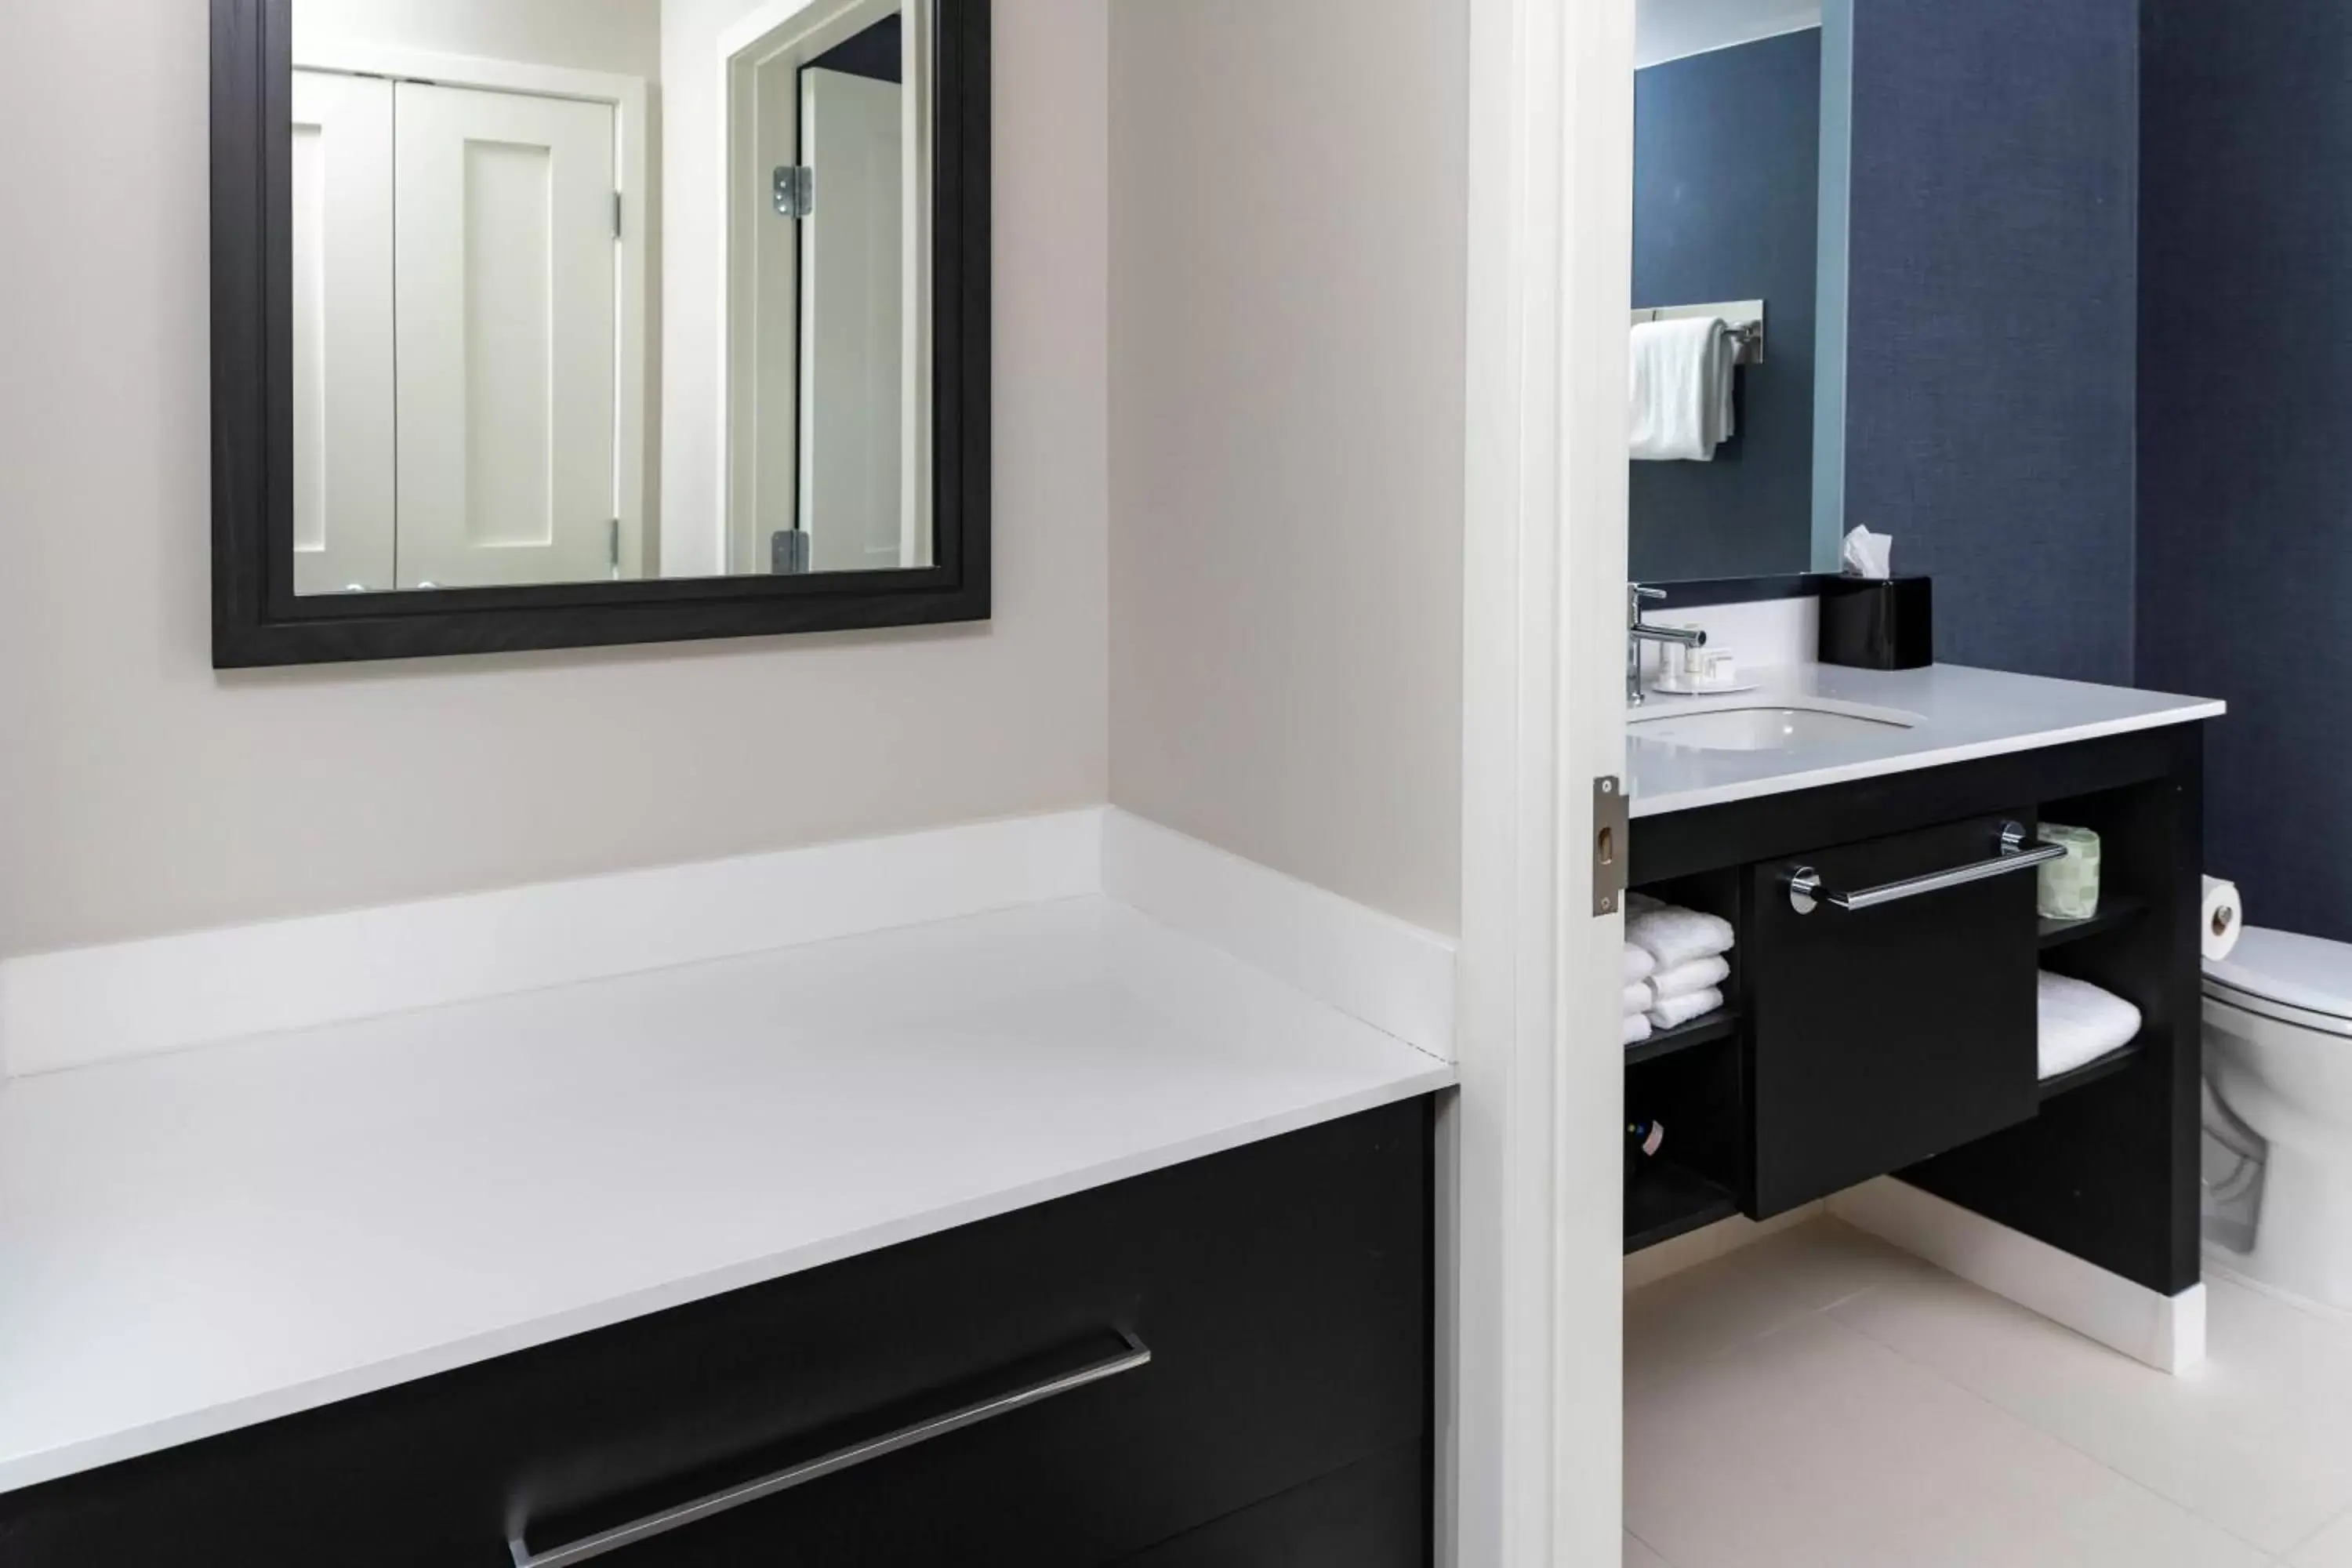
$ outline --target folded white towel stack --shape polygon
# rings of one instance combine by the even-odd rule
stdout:
[[[1729,922],[1717,916],[1675,906],[1664,906],[1632,916],[1627,921],[1626,940],[1650,952],[1661,971],[1670,971],[1698,961],[1728,953],[1735,945],[1736,934]]]
[[[1720,987],[1730,976],[1730,966],[1727,958],[1713,955],[1657,972],[1647,983],[1655,999],[1661,1000],[1693,994]]]
[[[1629,942],[1623,944],[1622,965],[1622,976],[1624,983],[1629,985],[1646,980],[1657,969],[1656,961],[1646,950]]]
[[[1717,1012],[1725,1005],[1725,998],[1719,990],[1708,989],[1701,992],[1661,999],[1648,1015],[1649,1021],[1655,1028],[1675,1028]]]
[[[2044,972],[2039,975],[2039,1075],[2044,1080],[2078,1068],[2130,1043],[2139,1033],[2143,1017],[2137,1006],[2084,982]]]
[[[1630,356],[1630,457],[1635,460],[1714,460],[1717,447],[1735,434],[1734,369],[1738,347],[1725,321],[1713,318],[1680,318],[1633,326]]]
[[[1647,895],[1633,892],[1627,897],[1625,1015],[1627,1046],[1638,1044],[1654,1031],[1674,1028],[1719,1011],[1726,1004],[1721,987],[1731,976],[1727,955],[1736,942],[1735,928],[1719,917],[1666,903]],[[1635,952],[1645,955],[1651,968],[1636,977]]]

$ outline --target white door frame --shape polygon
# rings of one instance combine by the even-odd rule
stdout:
[[[653,293],[648,239],[656,218],[650,181],[649,87],[642,78],[478,57],[445,54],[353,41],[302,46],[293,63],[297,68],[610,104],[616,118],[615,176],[622,203],[619,246],[616,380],[615,510],[620,521],[623,575],[631,579],[659,576],[658,541],[646,524],[654,510],[648,498],[650,429],[648,424],[649,323]]]
[[[1442,1119],[1441,1170],[1454,1226],[1442,1258],[1440,1555],[1461,1568],[1580,1568],[1622,1556],[1622,1049],[1619,1027],[1621,915],[1591,915],[1591,780],[1624,773],[1622,646],[1626,559],[1625,315],[1631,287],[1633,0],[1471,0],[1463,922],[1457,1041],[1463,1089]]]
[[[749,217],[760,208],[736,199],[761,172],[746,163],[743,108],[756,73],[782,55],[812,58],[893,14],[903,17],[908,179],[905,183],[902,370],[903,405],[901,563],[908,567],[930,565],[933,537],[932,289],[935,94],[931,83],[935,16],[930,0],[771,0],[722,31],[718,42],[719,123],[718,155],[720,238],[717,371],[722,429],[718,451],[721,571],[736,575],[767,571],[754,506],[755,475],[750,470],[760,447],[747,365],[736,352],[739,331],[752,318],[748,291],[757,256]],[[780,422],[797,436],[800,421],[796,406]]]

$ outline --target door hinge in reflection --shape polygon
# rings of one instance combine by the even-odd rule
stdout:
[[[1593,911],[1595,918],[1619,913],[1628,884],[1629,808],[1620,778],[1606,774],[1593,780],[1592,835]]]
[[[780,216],[800,221],[813,216],[814,200],[814,171],[810,165],[777,166],[773,175],[773,197],[775,209]]]
[[[789,575],[808,574],[812,570],[811,538],[807,532],[795,530],[776,531],[772,536],[771,574]]]

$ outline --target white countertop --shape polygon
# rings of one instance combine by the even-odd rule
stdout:
[[[1638,818],[2219,717],[2227,711],[2220,701],[1947,665],[1894,672],[1807,665],[1756,671],[1759,690],[1732,696],[1685,697],[1653,695],[1629,716],[1629,806]],[[1641,720],[1810,700],[1892,711],[1917,721],[1913,728],[1872,727],[1869,732],[1811,742],[1782,751],[1711,751],[1639,742]]]
[[[1443,1088],[1454,1068],[1120,905],[1092,897],[636,976],[16,1080],[0,1086],[0,1490],[13,1489],[486,1359]]]

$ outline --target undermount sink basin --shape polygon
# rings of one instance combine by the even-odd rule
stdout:
[[[1768,703],[1691,713],[1663,713],[1629,720],[1627,733],[1630,740],[1691,750],[1741,752],[1790,750],[1809,744],[1861,739],[1914,728],[1914,721],[1893,713],[1867,714],[1806,706]]]

